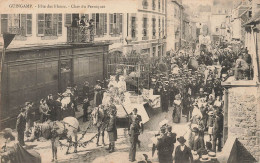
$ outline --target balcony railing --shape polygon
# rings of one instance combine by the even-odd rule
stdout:
[[[78,43],[83,42],[81,43],[93,42],[94,40],[94,29],[92,29],[85,27],[67,27],[67,42],[70,43]]]

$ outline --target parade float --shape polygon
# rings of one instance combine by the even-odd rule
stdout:
[[[150,88],[150,83],[149,79],[150,67],[149,57],[145,55],[141,55],[135,52],[131,52],[124,55],[120,52],[117,52],[109,54],[108,61],[107,73],[110,79],[109,78],[108,88],[104,95],[102,103],[104,105],[108,105],[112,101],[115,105],[117,109],[117,118],[120,119],[125,120],[135,107],[138,109],[138,114],[142,116],[142,123],[149,121],[149,113],[151,108],[160,108],[160,95],[153,95],[153,91]]]

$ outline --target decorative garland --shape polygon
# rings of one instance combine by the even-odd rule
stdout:
[[[69,142],[69,145],[65,144],[63,144],[59,139],[60,148],[62,149],[63,146],[68,147],[74,146],[74,147],[78,146],[81,147],[81,146],[85,148],[86,146],[87,145],[91,142],[93,142],[93,139],[97,137],[99,135],[97,134],[95,135],[91,138],[91,139],[81,143],[78,143],[78,141],[76,142],[72,141],[71,138],[67,138],[67,142]]]

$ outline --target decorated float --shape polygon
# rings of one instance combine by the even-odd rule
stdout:
[[[117,110],[117,118],[123,121],[127,119],[128,115],[132,112],[134,108],[137,108],[138,114],[142,116],[142,122],[145,123],[149,120],[150,116],[151,108],[160,108],[160,95],[153,95],[153,91],[150,88],[150,79],[149,75],[150,71],[150,61],[149,57],[145,55],[141,55],[135,52],[131,52],[124,55],[119,51],[109,53],[107,66],[107,72],[109,79],[108,88],[104,94],[102,104],[104,105],[108,105],[112,103],[116,106]]]

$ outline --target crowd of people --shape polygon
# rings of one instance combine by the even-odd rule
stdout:
[[[211,51],[203,50],[198,54],[181,52],[175,53],[171,53],[160,61],[152,70],[150,76],[149,88],[153,90],[153,95],[160,95],[161,103],[161,108],[163,112],[169,112],[169,107],[173,107],[172,118],[172,123],[180,123],[183,116],[189,124],[190,133],[188,141],[181,135],[178,139],[176,134],[172,132],[172,126],[166,123],[161,125],[157,143],[154,146],[153,150],[158,149],[158,154],[159,162],[172,162],[173,158],[174,146],[176,139],[180,144],[175,150],[175,162],[179,163],[187,161],[200,160],[207,159],[206,154],[214,159],[216,150],[221,151],[222,146],[223,126],[223,89],[220,82],[225,81],[229,76],[235,75],[235,80],[246,79],[252,79],[252,67],[251,58],[246,49],[242,49],[241,53],[234,53],[229,47],[224,49],[218,49],[216,48]],[[75,84],[73,87],[68,87],[63,94],[58,94],[56,101],[50,93],[46,98],[40,100],[39,110],[41,123],[45,122],[48,120],[55,121],[59,121],[68,116],[75,116],[75,112],[78,111],[78,103],[79,91]],[[18,139],[21,145],[24,145],[24,133],[29,136],[30,130],[33,124],[35,113],[35,107],[33,102],[26,102],[22,108],[17,120]],[[131,114],[127,115],[129,119],[130,150],[129,157],[129,161],[135,161],[136,149],[136,145],[141,145],[138,137],[143,130],[142,117],[137,112],[136,107]],[[120,82],[112,81],[108,82],[107,80],[101,81],[97,80],[94,89],[93,107],[99,107],[104,105],[104,94],[109,92],[116,84],[120,90],[126,91],[125,81],[118,80]],[[115,100],[111,95],[108,107],[114,108],[108,113],[109,117],[106,126],[110,141],[108,150],[114,153],[115,143],[117,139],[116,118],[116,108],[113,103]],[[85,82],[82,89],[83,115],[83,122],[89,121],[89,114],[90,98],[91,100],[89,83]],[[205,135],[209,135],[209,141],[205,141]],[[85,25],[80,21],[83,26]]]
[[[215,159],[216,151],[221,151],[222,147],[223,127],[223,123],[224,119],[223,114],[223,90],[221,83],[229,77],[234,75],[234,80],[247,80],[252,79],[253,70],[252,69],[251,57],[248,53],[247,49],[243,49],[238,53],[232,52],[230,45],[228,48],[222,49],[218,49],[216,48],[211,51],[203,50],[198,54],[188,53],[181,51],[169,55],[164,58],[153,71],[150,81],[154,94],[160,95],[161,99],[161,108],[163,112],[169,112],[169,107],[173,107],[172,118],[173,123],[180,123],[182,117],[186,117],[186,119],[189,124],[190,133],[187,145],[183,144],[187,141],[182,136],[177,139],[180,143],[180,147],[176,148],[175,155],[175,163],[195,160],[207,160],[208,158]],[[170,126],[166,123],[161,126],[160,133],[156,147],[158,151],[159,162],[172,162],[173,147],[176,140],[176,133],[174,137],[166,135],[173,133]],[[164,64],[168,71],[160,71],[160,64]],[[205,135],[209,135],[209,139],[206,143]]]

